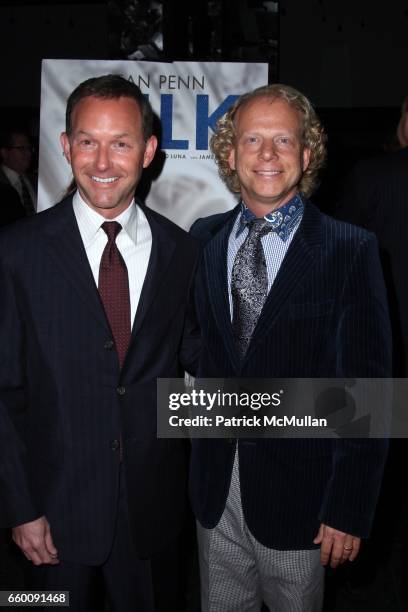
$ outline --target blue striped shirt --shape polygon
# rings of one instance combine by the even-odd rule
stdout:
[[[303,214],[302,212],[288,237],[286,241],[282,240],[276,232],[269,232],[260,239],[263,247],[267,269],[268,283],[268,294],[271,288],[286,254],[293,238],[300,224]],[[249,231],[247,226],[240,232],[241,218],[241,211],[237,216],[229,236],[227,260],[228,290],[231,320],[233,316],[233,307],[231,291],[231,278],[233,265],[237,252],[247,236]],[[298,193],[295,197],[299,197]]]

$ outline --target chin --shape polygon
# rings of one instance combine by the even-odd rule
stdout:
[[[115,200],[105,200],[107,199],[100,200],[96,199],[94,200],[96,205],[102,207],[113,207],[118,204],[117,203]]]
[[[94,205],[100,207],[105,208],[109,208],[117,206],[119,202],[116,198],[112,197],[107,197],[107,194],[103,194],[103,197],[100,197],[100,194],[95,194],[93,198]]]

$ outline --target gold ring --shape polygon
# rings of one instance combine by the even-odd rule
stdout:
[[[345,547],[345,546],[342,548],[346,551],[351,551],[352,549],[352,547]]]

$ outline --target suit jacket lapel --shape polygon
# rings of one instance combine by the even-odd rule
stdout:
[[[48,249],[52,258],[58,266],[62,275],[66,277],[85,305],[90,310],[93,319],[97,321],[106,328],[107,334],[111,332],[86,254],[72,207],[72,196],[60,203],[55,211],[57,213],[55,223],[48,234]],[[175,245],[160,224],[147,208],[138,202],[147,217],[152,233],[152,247],[148,267],[133,326],[130,348],[142,324],[157,290],[161,283],[166,270],[171,260]]]
[[[172,258],[175,247],[175,243],[169,236],[157,219],[148,208],[139,202],[137,203],[145,214],[150,226],[152,234],[152,247],[147,270],[132,330],[132,335],[130,348],[140,330],[152,302],[158,289],[162,283],[164,276]]]
[[[228,290],[227,263],[228,244],[229,236],[239,209],[239,205],[232,212],[223,223],[220,230],[218,226],[212,230],[213,237],[207,244],[204,250],[204,262],[207,285],[207,291],[214,315],[216,323],[219,329],[220,336],[223,340],[233,365],[238,368],[239,363],[234,342],[231,322]]]
[[[47,245],[51,257],[58,267],[62,276],[68,280],[86,308],[90,310],[93,320],[97,321],[106,328],[109,333],[109,326],[91,270],[72,207],[72,197],[68,197],[55,207],[55,224],[48,230]]]
[[[282,310],[288,303],[293,293],[305,279],[312,269],[322,242],[321,213],[310,203],[306,201],[304,214],[300,225],[294,237],[270,291],[259,319],[246,355],[245,360],[250,358],[257,345],[270,331]]]

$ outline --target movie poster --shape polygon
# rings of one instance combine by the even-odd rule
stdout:
[[[72,178],[70,166],[62,155],[59,137],[65,129],[65,114],[66,100],[73,89],[85,79],[110,73],[120,74],[126,78],[134,81],[149,98],[157,118],[157,126],[161,147],[141,186],[142,194],[148,206],[164,215],[187,230],[196,218],[231,209],[236,203],[236,197],[228,191],[218,176],[218,170],[209,148],[209,140],[216,123],[238,96],[247,91],[266,84],[268,80],[268,64],[252,63],[196,62],[158,62],[117,60],[113,61],[89,60],[43,60],[42,72],[39,172],[38,210],[43,210],[53,205],[61,199]]]

